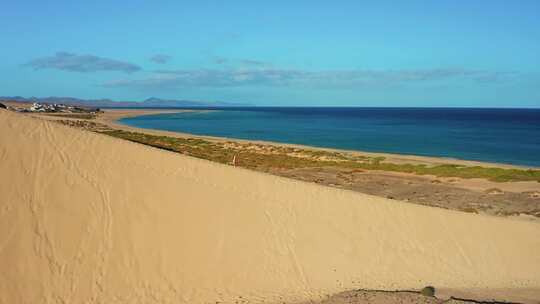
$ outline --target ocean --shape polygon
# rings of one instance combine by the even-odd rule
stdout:
[[[311,107],[239,107],[237,108],[204,108],[200,110],[217,110],[143,116],[121,119],[121,123],[131,126],[212,136],[252,140],[259,140],[352,150],[442,157],[540,167],[540,109],[486,109],[464,108],[375,108]]]

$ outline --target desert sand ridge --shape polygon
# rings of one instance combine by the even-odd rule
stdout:
[[[381,198],[268,175],[188,157],[0,110],[0,303],[266,303],[303,301],[354,288],[377,289],[416,289],[429,285],[451,288],[540,288],[540,223],[521,220],[484,216],[397,202]]]

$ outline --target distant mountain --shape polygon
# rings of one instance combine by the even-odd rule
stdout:
[[[42,97],[44,98],[31,97],[27,98],[19,96],[6,97],[0,97],[0,101],[32,102],[47,103],[51,103],[75,105],[91,107],[98,107],[102,108],[113,107],[145,107],[149,108],[172,107],[213,107],[217,106],[221,107],[234,106],[245,106],[249,104],[218,102],[206,102],[170,99],[170,100],[152,97],[140,102],[134,101],[114,101],[110,99],[81,99],[70,97]]]

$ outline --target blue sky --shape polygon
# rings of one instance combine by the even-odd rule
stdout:
[[[0,23],[0,95],[45,96],[70,96],[84,98],[111,98],[117,100],[141,100],[152,97],[211,101],[215,100],[263,105],[404,106],[540,107],[540,1],[247,1],[67,1],[18,1],[3,2]]]

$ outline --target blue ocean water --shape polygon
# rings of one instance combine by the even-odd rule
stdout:
[[[335,108],[243,107],[241,108],[214,108],[218,111],[194,112],[143,116],[121,119],[122,123],[136,127],[175,131],[203,135],[243,139],[260,140],[353,150],[446,157],[540,167],[540,109],[482,109],[460,108]]]

